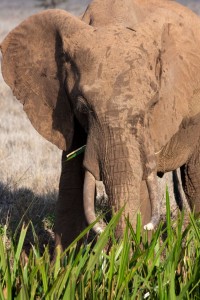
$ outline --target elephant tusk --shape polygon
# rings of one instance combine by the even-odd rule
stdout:
[[[157,155],[163,150],[163,146],[159,151],[154,153],[156,155]]]
[[[83,201],[85,216],[88,223],[89,224],[90,224],[96,221],[95,209],[94,205],[95,191],[95,179],[93,175],[87,170],[85,172],[84,186],[83,191]],[[93,226],[93,230],[98,234],[101,234],[103,231],[99,223],[97,223]]]

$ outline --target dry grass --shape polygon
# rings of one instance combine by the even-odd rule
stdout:
[[[0,72],[0,170],[0,223],[5,224],[8,214],[12,230],[14,230],[26,211],[26,219],[33,219],[36,227],[38,227],[38,231],[45,229],[41,222],[47,217],[52,215],[55,210],[55,203],[57,195],[60,170],[60,163],[61,151],[51,144],[43,139],[34,129],[27,118],[21,106],[13,97],[10,90],[4,82]],[[0,42],[5,36],[5,35],[21,21],[30,15],[40,10],[39,1],[27,0],[1,0],[0,5]],[[59,6],[61,8],[66,8],[73,13],[80,14],[86,7],[90,0],[69,0]],[[165,199],[162,195],[167,181],[170,186],[171,178],[171,174],[167,174],[160,182],[161,198]],[[199,9],[200,5],[195,1],[191,1],[194,9]],[[170,197],[173,202],[173,192],[171,187],[170,192]],[[27,213],[26,210],[30,204],[32,204]],[[189,0],[184,2],[188,4]]]

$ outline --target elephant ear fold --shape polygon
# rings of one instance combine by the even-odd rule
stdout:
[[[163,27],[161,39],[161,47],[159,55],[157,59],[156,76],[160,83],[159,100],[153,111],[152,120],[152,134],[156,140],[159,136],[159,143],[157,147],[157,152],[168,143],[171,138],[178,130],[184,116],[195,114],[200,110],[200,102],[198,97],[194,97],[195,91],[199,85],[200,72],[199,45],[198,36],[194,33],[197,28],[188,27],[188,25],[183,23],[177,24],[166,23]]]
[[[195,33],[195,29],[189,27],[181,23],[179,24],[165,24],[163,31],[161,43],[161,64],[162,68],[161,81],[161,87],[160,96],[166,101],[173,111],[177,111],[177,117],[181,120],[184,115],[190,113],[191,100],[195,89],[199,84],[200,68],[200,60],[198,56],[199,50],[199,37]]]
[[[67,150],[70,146],[73,135],[73,114],[65,90],[65,80],[66,76],[64,67],[65,63],[65,54],[63,50],[63,35],[69,39],[71,34],[80,29],[82,25],[80,21],[66,12],[59,10],[49,10],[32,16],[15,28],[5,39],[1,45],[2,57],[2,73],[6,82],[11,88],[15,96],[23,105],[25,111],[36,130],[45,138],[63,150]]]

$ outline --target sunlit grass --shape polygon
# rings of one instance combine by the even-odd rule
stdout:
[[[150,239],[147,232],[142,232],[141,219],[138,214],[137,228],[135,232],[128,221],[122,240],[115,239],[114,230],[119,219],[121,212],[114,216],[103,233],[95,244],[82,245],[78,251],[75,244],[90,230],[91,226],[86,229],[63,254],[58,253],[56,261],[52,263],[47,245],[41,255],[33,227],[32,229],[35,241],[27,259],[23,254],[23,246],[28,227],[22,227],[18,240],[14,239],[7,246],[6,239],[6,227],[1,229],[0,248],[0,299],[71,299],[162,299],[200,299],[200,241],[199,222],[191,214],[189,224],[184,229],[182,213],[176,221],[171,221],[170,214],[169,198],[167,192],[167,207],[166,226],[160,225]]]

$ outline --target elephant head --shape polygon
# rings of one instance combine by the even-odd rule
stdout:
[[[157,202],[157,158],[156,154],[170,139],[177,131],[183,117],[182,111],[175,119],[171,130],[166,130],[165,135],[159,135],[160,126],[152,116],[157,111],[163,113],[158,104],[162,98],[161,105],[163,110],[167,105],[174,115],[175,108],[171,109],[171,102],[166,102],[170,85],[173,90],[169,69],[173,72],[174,68],[168,60],[167,51],[172,51],[167,12],[162,19],[151,10],[151,17],[145,18],[140,8],[137,22],[137,14],[130,27],[120,21],[109,23],[105,26],[90,26],[86,23],[90,18],[87,12],[83,21],[61,10],[50,10],[34,15],[22,23],[7,36],[1,46],[3,56],[2,69],[4,79],[12,89],[14,94],[22,103],[31,122],[38,132],[61,149],[67,151],[71,147],[74,137],[83,133],[77,129],[76,123],[86,134],[86,147],[84,155],[83,164],[85,170],[84,191],[84,204],[86,216],[89,223],[95,220],[94,204],[95,180],[103,180],[110,204],[116,211],[125,205],[124,215],[128,217],[135,227],[137,212],[141,211],[144,224],[148,223],[153,213],[154,217],[151,221],[150,227],[158,222],[159,206]],[[125,223],[123,217],[117,229],[118,234],[122,233]],[[141,194],[147,186],[149,197],[141,198]],[[94,229],[98,232],[102,230],[97,223]],[[158,1],[158,6],[169,1]],[[170,123],[167,117],[166,122]]]
[[[7,36],[1,46],[3,56],[2,71],[5,80],[12,89],[14,94],[22,103],[25,111],[36,130],[45,138],[63,150],[68,150],[72,142],[74,133],[74,120],[78,121],[87,134],[87,141],[83,164],[86,171],[86,176],[84,193],[86,201],[92,197],[88,193],[87,184],[94,193],[94,179],[104,181],[110,203],[116,211],[126,203],[126,212],[133,221],[137,213],[143,205],[140,201],[140,187],[144,174],[146,145],[142,146],[144,133],[143,126],[145,122],[145,106],[150,106],[155,102],[157,90],[156,85],[149,89],[149,79],[144,72],[137,72],[148,67],[147,57],[142,48],[132,47],[130,42],[133,38],[138,39],[132,30],[110,26],[107,30],[91,27],[68,13],[60,10],[49,10],[32,16],[22,23]],[[89,221],[93,221],[94,215],[86,202],[86,208]],[[155,71],[150,73],[151,81],[155,81]]]

